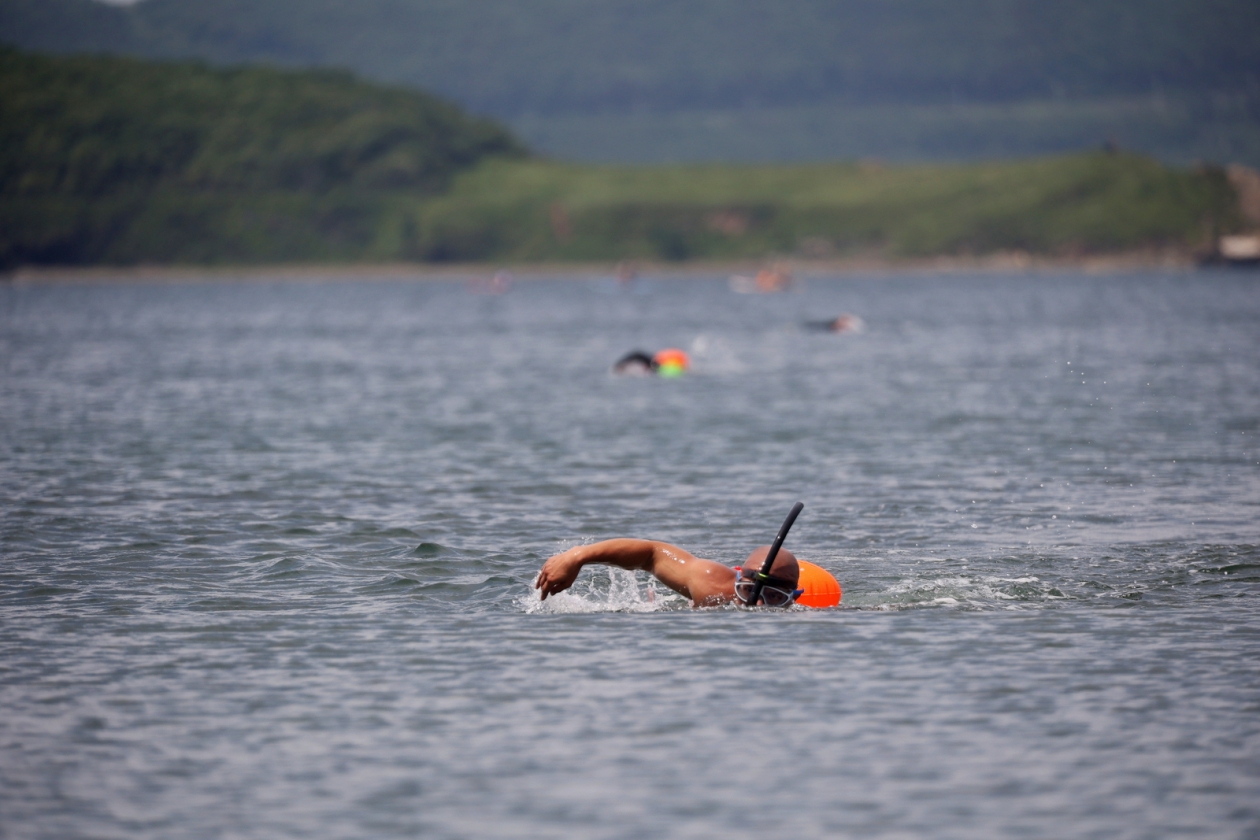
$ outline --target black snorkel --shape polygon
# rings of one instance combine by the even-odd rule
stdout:
[[[753,575],[754,583],[752,595],[746,603],[747,606],[755,606],[760,598],[774,561],[788,533],[796,519],[803,509],[803,503],[798,501],[791,509],[770,548],[760,571]]]

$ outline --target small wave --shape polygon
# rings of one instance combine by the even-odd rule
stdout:
[[[974,608],[1001,606],[1008,607],[1018,603],[1044,603],[1069,599],[1058,587],[1033,576],[1010,578],[991,576],[951,576],[926,579],[899,581],[881,592],[845,598],[845,606],[881,609],[899,609],[930,606]]]
[[[642,585],[632,572],[616,569],[606,569],[597,571],[576,584],[570,589],[541,601],[531,585],[528,593],[516,599],[516,603],[526,614],[583,614],[616,612],[629,613],[648,613],[688,606],[686,599],[672,592],[662,592],[652,580]]]

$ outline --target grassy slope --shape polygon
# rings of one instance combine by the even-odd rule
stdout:
[[[289,72],[257,67],[216,70],[200,65],[98,57],[46,58],[0,49],[0,265],[27,262],[83,263],[158,260],[358,259],[371,254],[382,217],[404,195],[410,202],[446,187],[454,173],[487,155],[522,153],[508,132],[489,122],[469,118],[449,104],[417,92],[365,83],[342,71]]]
[[[761,166],[596,167],[542,162],[488,162],[461,175],[449,194],[426,201],[418,210],[413,255],[431,259],[502,259],[741,258],[777,254],[830,255],[874,252],[889,257],[983,253],[1011,249],[1066,255],[1163,246],[1190,250],[1207,246],[1213,233],[1238,225],[1235,199],[1220,170],[1181,171],[1133,155],[1097,153],[1000,164],[880,167],[840,164]]]
[[[598,167],[531,161],[490,160],[457,177],[450,192],[430,197],[407,191],[254,194],[248,196],[165,189],[139,200],[126,196],[79,203],[54,200],[41,234],[54,244],[87,236],[67,258],[55,248],[43,262],[80,264],[309,262],[328,261],[574,261],[744,259],[779,255],[908,257],[1020,250],[1067,257],[1157,247],[1191,252],[1205,249],[1217,234],[1238,227],[1236,199],[1219,170],[1177,171],[1137,156],[1097,154],[999,164],[870,168],[841,164],[804,166]],[[6,205],[30,219],[41,217],[39,204]]]

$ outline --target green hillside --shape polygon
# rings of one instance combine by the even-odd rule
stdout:
[[[1133,154],[1100,152],[1011,163],[959,166],[888,166],[848,164],[619,167],[582,165],[529,158],[508,132],[429,96],[362,82],[341,71],[297,72],[255,67],[216,70],[200,65],[99,57],[49,58],[0,49],[0,267],[34,264],[230,263],[348,261],[739,259],[778,256],[981,254],[1012,249],[1066,255],[1162,246],[1191,251],[1238,224],[1237,199],[1218,168],[1174,169]]]
[[[858,255],[898,258],[943,255],[978,255],[1010,250],[1064,256],[1106,253],[1146,247],[1167,247],[1188,252],[1208,247],[1215,233],[1238,227],[1237,201],[1220,169],[1176,170],[1135,155],[1095,153],[1002,164],[889,166],[846,164],[619,167],[561,164],[538,161],[489,161],[460,175],[449,193],[426,201],[417,211],[410,256],[423,259],[614,260],[633,258],[660,260],[767,258],[771,256],[830,257]]]
[[[523,155],[523,148],[503,129],[487,121],[469,118],[449,103],[413,91],[363,83],[344,71],[293,72],[254,67],[217,70],[195,64],[151,63],[119,58],[46,58],[0,48],[0,263],[167,259],[267,259],[360,254],[387,197],[403,193],[411,199],[444,190],[454,174],[488,155]],[[256,223],[264,217],[281,227],[270,232]]]
[[[753,159],[826,159],[837,146],[867,156],[906,158],[955,159],[1033,154],[1099,145],[1110,135],[1128,147],[1179,160],[1260,159],[1260,5],[1252,0],[797,0],[777,4],[754,0],[262,0],[145,0],[129,7],[111,7],[89,0],[0,0],[0,39],[28,49],[58,52],[107,51],[155,57],[197,57],[214,62],[346,67],[367,78],[434,91],[474,111],[510,121],[519,134],[549,153],[588,160]],[[640,143],[621,145],[627,120]],[[1006,119],[988,119],[994,107],[1013,106]],[[712,123],[726,119],[729,129],[712,130]],[[776,130],[758,130],[757,122],[774,123]],[[560,116],[566,131],[551,127]]]

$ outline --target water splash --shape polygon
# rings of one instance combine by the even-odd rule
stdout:
[[[545,601],[539,601],[537,592],[531,588],[528,593],[516,599],[516,605],[528,614],[583,614],[616,612],[631,613],[647,613],[688,607],[688,601],[681,596],[667,591],[662,592],[652,580],[642,584],[633,572],[612,568],[591,570],[569,590],[550,597]]]

